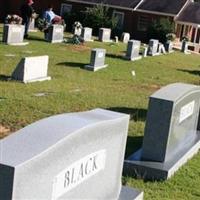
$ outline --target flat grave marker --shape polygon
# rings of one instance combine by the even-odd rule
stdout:
[[[34,123],[1,140],[0,141],[1,150],[0,165],[0,195],[2,199],[10,200],[19,199],[49,199],[53,200],[72,199],[94,199],[139,200],[143,200],[143,193],[128,187],[122,187],[121,182],[121,178],[128,128],[129,116],[127,115],[100,109],[96,109],[88,112],[62,114],[47,118]]]
[[[142,148],[138,151],[130,156],[125,162],[124,167],[124,173],[127,175],[134,175],[136,174],[147,179],[160,180],[164,180],[169,178],[184,164],[195,154],[197,153],[200,148],[200,127],[198,126],[200,119],[199,112],[200,114],[200,87],[194,85],[179,83],[175,83],[162,88],[156,92],[150,97],[144,137]]]

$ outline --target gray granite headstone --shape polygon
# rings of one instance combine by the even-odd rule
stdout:
[[[62,25],[51,25],[48,30],[48,32],[45,37],[47,38],[45,38],[48,42],[55,43],[59,43],[63,42],[64,32],[64,26]]]
[[[80,199],[99,199],[134,200],[142,199],[143,193],[130,188],[121,186],[121,178],[125,148],[128,128],[129,119],[128,115],[118,113],[100,109],[96,109],[88,112],[62,114],[44,119],[34,123],[12,134],[6,138],[0,140],[1,153],[0,162],[0,195],[2,200],[28,199],[47,200]]]
[[[121,41],[124,43],[128,43],[128,42],[130,39],[130,34],[125,32],[123,32],[121,37]]]
[[[5,24],[3,30],[3,42],[7,44],[18,44],[23,43],[24,35],[24,30],[25,30],[23,25],[7,24]]]
[[[173,49],[173,45],[172,41],[168,40],[165,44],[165,49],[167,53],[171,53],[174,52]]]
[[[182,52],[186,54],[190,54],[188,51],[188,42],[184,40],[182,41],[181,52]]]
[[[111,42],[111,38],[110,40],[111,36],[111,29],[105,28],[100,28],[99,31],[99,40],[102,42]]]
[[[92,49],[91,54],[90,63],[89,65],[85,65],[85,68],[89,70],[95,71],[99,70],[108,66],[109,65],[105,64],[105,60],[106,50],[104,49],[98,48],[94,48],[96,49]]]
[[[84,27],[82,30],[81,37],[82,37],[84,41],[93,41],[92,38],[92,28]]]
[[[149,41],[148,54],[150,56],[154,56],[159,55],[158,50],[159,41],[154,39],[152,39]]]
[[[52,78],[47,75],[48,69],[48,67],[49,57],[45,55],[45,56],[26,57],[22,59],[21,60],[12,74],[12,78],[16,80],[23,81],[21,82],[27,83],[39,81],[49,80]]]
[[[189,159],[195,154],[197,153],[200,148],[200,133],[198,126],[200,119],[199,113],[200,111],[200,87],[194,85],[179,83],[175,83],[167,86],[154,93],[150,98],[145,130],[142,149],[132,155],[126,160],[124,169],[127,174],[137,173],[148,179],[166,179],[170,177]]]
[[[126,55],[125,58],[132,61],[141,59],[142,57],[138,54],[140,53],[140,49],[141,41],[135,40],[129,40],[128,42]]]

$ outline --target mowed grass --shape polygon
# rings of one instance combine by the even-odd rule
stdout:
[[[30,34],[32,38],[27,46],[10,46],[0,43],[0,125],[9,128],[12,132],[38,120],[55,114],[90,110],[98,107],[130,114],[131,118],[129,128],[129,133],[126,152],[126,156],[130,154],[141,146],[148,105],[148,97],[161,87],[174,82],[182,82],[200,85],[200,56],[196,55],[185,55],[179,52],[162,56],[152,57],[148,57],[138,61],[132,62],[121,59],[126,50],[126,45],[121,43],[117,44],[94,42],[80,46],[68,44],[50,44],[43,41],[43,34],[39,32]],[[147,182],[129,177],[123,177],[123,183],[130,186],[144,191],[145,199],[159,199],[166,200],[170,199],[191,200],[195,200],[200,199],[200,154],[198,154],[179,170],[170,180],[163,182]],[[14,69],[22,57],[31,56],[39,56],[41,55],[49,55],[49,69],[48,74],[52,77],[51,81],[38,82],[29,84],[25,84],[8,79]],[[84,65],[89,63],[91,48],[101,47],[107,50],[106,62],[109,66],[105,69],[94,73],[83,69]],[[47,96],[37,96],[38,93],[45,93]],[[2,28],[0,28],[0,38],[2,37]],[[131,76],[134,69],[136,76]],[[3,133],[0,138],[4,138]]]

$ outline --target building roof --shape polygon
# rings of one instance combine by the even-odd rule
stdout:
[[[187,6],[181,13],[177,18],[176,20],[179,21],[183,22],[187,22],[196,24],[200,24],[200,3],[196,2],[190,2]]]
[[[179,13],[184,6],[188,0],[145,0],[139,5],[138,10],[141,10],[150,12],[154,13],[155,12],[166,14],[168,14],[175,15]]]
[[[108,5],[112,7],[112,6],[115,7],[119,7],[129,9],[131,10],[135,8],[138,4],[139,2],[140,4],[141,0],[70,0],[68,1],[77,2],[91,4],[98,4],[103,3],[104,5]]]

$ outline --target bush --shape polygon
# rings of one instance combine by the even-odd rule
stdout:
[[[149,27],[147,31],[148,39],[157,39],[161,42],[164,43],[168,40],[167,39],[166,35],[170,33],[174,32],[174,23],[169,21],[169,19],[163,18],[159,19],[158,21],[154,21]]]
[[[90,8],[87,8],[85,12],[85,18],[83,22],[84,25],[87,26],[91,27],[93,28],[93,32],[96,36],[98,34],[99,28],[105,27],[103,28],[109,28],[114,29],[117,25],[117,19],[112,16],[111,12],[109,12],[109,7],[102,4],[99,4],[95,6]]]

